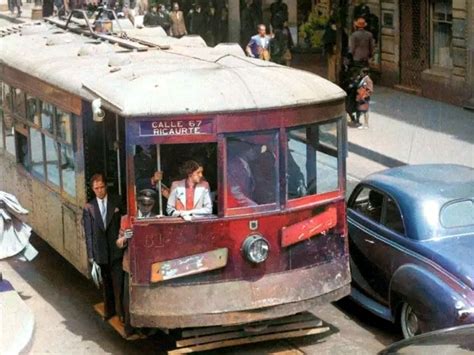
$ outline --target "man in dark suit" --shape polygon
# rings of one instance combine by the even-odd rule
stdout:
[[[87,246],[88,259],[90,263],[95,262],[100,266],[103,283],[104,311],[104,318],[107,319],[116,314],[121,318],[123,314],[122,307],[122,286],[123,278],[122,261],[123,251],[116,246],[116,241],[119,235],[121,215],[122,215],[121,202],[119,197],[107,193],[107,188],[105,179],[102,174],[95,174],[91,179],[91,187],[96,197],[86,204],[83,213],[83,222]]]

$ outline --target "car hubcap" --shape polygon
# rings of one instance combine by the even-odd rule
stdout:
[[[404,306],[403,315],[404,329],[405,337],[409,338],[414,336],[418,334],[419,332],[419,324],[418,319],[414,311],[410,305],[406,304]]]

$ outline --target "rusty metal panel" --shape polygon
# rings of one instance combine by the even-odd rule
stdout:
[[[350,288],[350,274],[347,255],[332,262],[305,269],[300,269],[282,273],[265,275],[258,279],[251,281],[244,280],[187,286],[181,286],[171,285],[166,282],[153,286],[131,286],[131,308],[132,324],[136,326],[147,326],[171,328],[236,324],[288,315],[307,310],[316,304],[334,301],[349,294]]]
[[[227,248],[220,248],[220,249],[198,254],[188,256],[177,259],[155,263],[151,267],[151,282],[158,282],[181,277],[205,272],[221,268],[227,264],[228,250]]]
[[[295,224],[282,228],[281,233],[282,234],[281,243],[282,247],[286,247],[308,239],[319,234],[327,232],[330,229],[336,226],[337,222],[337,208],[333,206],[328,208],[323,212],[311,218]]]

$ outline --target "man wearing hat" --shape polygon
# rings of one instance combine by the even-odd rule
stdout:
[[[352,34],[349,39],[349,53],[351,53],[354,65],[361,68],[369,65],[369,61],[372,57],[374,53],[375,42],[373,36],[371,32],[364,30],[367,24],[364,18],[360,17],[353,23],[356,29]]]
[[[138,209],[137,218],[141,219],[142,218],[150,218],[154,216],[152,211],[155,204],[156,198],[156,192],[151,189],[144,189],[138,193],[137,197]]]

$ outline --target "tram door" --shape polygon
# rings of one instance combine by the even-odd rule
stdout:
[[[125,184],[125,150],[124,146],[125,142],[124,119],[109,111],[105,111],[105,116],[102,122],[94,122],[91,117],[85,117],[86,124],[84,145],[85,149],[86,173],[86,181],[88,182],[92,176],[97,173],[104,173],[107,179],[108,192],[121,196],[124,203],[126,201]],[[88,200],[93,197],[90,187],[87,194]]]

